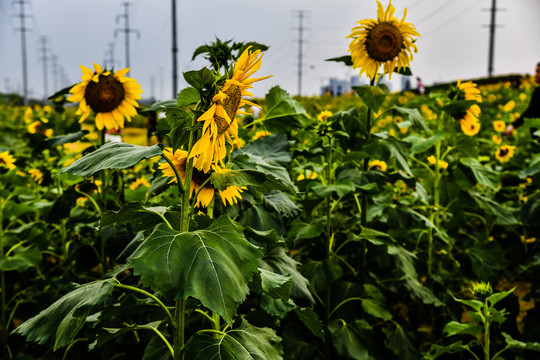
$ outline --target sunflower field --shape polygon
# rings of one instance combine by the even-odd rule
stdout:
[[[417,33],[414,25],[394,16],[395,7],[379,5],[376,19],[361,20],[351,31],[349,55],[329,60],[344,62],[369,78],[370,83],[342,96],[293,97],[276,85],[262,99],[252,99],[250,89],[271,75],[264,72],[264,45],[254,42],[231,45],[219,41],[196,50],[210,61],[207,67],[182,74],[189,86],[179,92],[176,99],[140,106],[142,88],[126,69],[112,71],[94,63],[93,69],[81,65],[82,81],[51,96],[47,105],[0,104],[0,339],[2,359],[228,359],[276,360],[281,359],[478,359],[540,359],[540,158],[539,119],[522,117],[537,88],[530,77],[458,81],[418,92],[391,92],[379,81],[394,74],[409,74]],[[156,122],[147,140],[145,121]]]

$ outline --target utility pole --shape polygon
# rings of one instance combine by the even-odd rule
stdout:
[[[496,27],[503,27],[496,24],[496,12],[500,10],[506,10],[504,9],[496,9],[496,0],[492,0],[491,9],[482,9],[485,10],[489,10],[491,14],[490,13],[489,38],[488,63],[488,77],[492,77],[494,68],[493,64],[494,62],[494,54],[495,32]],[[485,27],[487,26],[482,26]]]
[[[140,34],[139,30],[133,29],[129,27],[129,9],[130,3],[124,2],[126,3],[122,3],[125,8],[124,14],[117,15],[116,18],[117,25],[120,18],[124,18],[124,28],[119,29],[115,29],[114,34],[115,39],[118,32],[124,32],[125,36],[125,56],[126,68],[130,68],[129,42],[129,33],[133,32],[137,34],[137,38],[140,39]]]
[[[304,42],[303,37],[304,28],[303,21],[305,12],[302,10],[297,10],[298,22],[298,41],[297,39],[298,47],[298,56],[297,54],[298,61],[297,67],[298,89],[298,95],[300,96],[302,93],[302,83],[303,61],[303,46]]]
[[[25,18],[30,16],[25,14],[25,9],[24,5],[27,3],[23,0],[16,0],[12,3],[20,5],[20,13],[13,16],[20,18],[20,24],[21,24],[20,28],[14,29],[21,32],[21,43],[22,53],[23,87],[23,91],[24,105],[28,105],[28,93],[27,66],[26,43],[26,32],[30,30],[25,26]]]
[[[58,58],[57,56],[53,54],[51,57],[52,65],[52,69],[53,87],[53,91],[51,92],[56,93],[58,90],[58,81],[57,83],[58,75]]]
[[[172,80],[173,82],[172,87],[173,95],[173,99],[176,99],[177,95],[178,70],[177,67],[177,56],[178,52],[177,41],[177,37],[176,14],[176,0],[172,0]]]
[[[43,63],[43,75],[44,97],[44,101],[46,101],[48,97],[48,71],[47,64],[48,58],[47,54],[48,50],[47,45],[47,37],[45,36],[40,36],[39,40],[41,45],[40,50],[41,55],[40,59]]]

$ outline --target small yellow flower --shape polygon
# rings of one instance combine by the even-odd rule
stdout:
[[[404,134],[408,132],[408,127],[400,127],[400,132]]]
[[[522,102],[525,102],[527,99],[528,98],[526,93],[520,93],[519,98]]]
[[[503,108],[505,110],[503,111],[509,112],[513,110],[516,104],[514,100],[510,100],[507,104],[505,104]]]
[[[327,120],[326,119],[332,116],[333,114],[333,113],[327,110],[324,110],[320,113],[319,113],[317,117],[319,121],[323,122]]]
[[[394,123],[397,124],[401,123],[402,121],[403,123],[403,118],[400,116],[396,116],[394,119]]]
[[[297,180],[298,181],[299,181],[303,180],[308,179],[312,180],[317,178],[318,176],[319,175],[315,172],[307,170],[305,174],[303,173],[298,175]]]
[[[43,180],[43,174],[39,169],[35,168],[33,169],[31,169],[28,171],[33,180],[37,182],[39,184],[41,184]]]
[[[271,135],[271,133],[265,130],[258,130],[260,131],[255,131],[257,132],[253,135],[252,140],[254,141],[267,136]]]
[[[377,160],[371,160],[368,166],[369,170],[373,170],[376,169],[382,171],[386,171],[387,169],[387,163],[383,161]]]
[[[498,145],[502,143],[502,139],[501,136],[497,135],[493,135],[492,137],[492,141],[496,144],[498,144]]]
[[[403,96],[400,96],[398,99],[399,104],[403,105],[407,103],[408,100],[407,97]]]
[[[382,119],[377,122],[377,126],[380,128],[384,128],[387,124],[385,120],[383,119]]]
[[[0,153],[0,166],[2,166],[7,168],[10,170],[12,170],[16,168],[15,164],[15,159],[13,156],[9,154],[9,151],[4,151],[6,152]]]
[[[40,133],[47,137],[51,137],[53,133],[52,129],[45,128],[42,122],[38,120],[34,122],[27,126],[27,129],[30,134]]]
[[[438,165],[439,163],[439,167],[443,169],[447,169],[448,165],[448,163],[447,162],[443,160],[439,160]],[[435,165],[436,163],[436,159],[434,155],[430,155],[427,159],[428,161],[431,165]]]
[[[503,132],[505,130],[506,126],[505,122],[503,121],[498,120],[493,122],[493,126],[495,130],[495,131],[499,132]]]
[[[506,145],[502,145],[504,146],[499,147],[496,152],[495,155],[496,159],[501,163],[507,162],[513,157],[515,150],[515,146]]]
[[[148,188],[150,187],[150,183],[144,178],[139,178],[130,184],[130,189],[135,190],[142,186],[144,186]]]

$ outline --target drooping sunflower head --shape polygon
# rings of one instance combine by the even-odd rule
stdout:
[[[480,107],[476,104],[472,104],[469,108],[451,113],[452,117],[460,122],[461,128],[464,134],[471,136],[476,135],[480,129],[480,125],[479,118],[481,111]],[[451,101],[474,101],[477,103],[482,103],[482,98],[481,93],[476,84],[470,81],[463,83],[458,78],[456,86],[453,86],[448,96]]]
[[[238,123],[236,119],[236,114],[246,114],[238,109],[246,105],[261,107],[243,98],[245,96],[252,96],[248,89],[252,88],[251,83],[265,79],[271,76],[255,78],[250,78],[261,66],[262,51],[258,50],[251,52],[248,47],[241,55],[235,65],[230,78],[226,80],[221,88],[213,98],[211,107],[199,117],[198,121],[204,122],[201,137],[194,145],[189,156],[195,158],[194,166],[204,172],[209,172],[212,164],[224,167],[223,160],[226,155],[226,141],[234,147],[242,147],[238,135]]]
[[[206,181],[211,177],[211,172],[205,172],[193,167],[192,179],[190,189],[190,198],[194,193],[198,193],[195,206],[206,208],[210,204],[214,197],[216,190],[210,181]],[[185,182],[185,174],[188,155],[186,151],[178,149],[173,155],[171,148],[165,148],[163,152],[171,161],[175,167],[182,181]],[[241,197],[241,192],[246,189],[234,186],[230,186],[223,190],[217,190],[221,198],[224,205],[231,204],[235,204]],[[158,166],[163,173],[163,177],[171,177],[170,183],[178,182],[174,171],[168,163],[159,163]],[[213,165],[213,171],[229,171]]]
[[[15,162],[15,158],[11,155],[10,156],[9,151],[5,151],[5,152],[0,153],[0,167],[4,167],[8,169],[8,170],[12,170],[16,168]]]
[[[497,160],[501,163],[504,163],[509,161],[514,155],[515,150],[515,146],[505,145],[503,145],[496,150],[495,156]]]
[[[79,102],[79,107],[76,115],[81,115],[80,122],[83,122],[90,114],[93,110],[96,114],[96,126],[100,131],[104,128],[109,129],[120,129],[124,127],[124,119],[131,120],[137,113],[135,108],[139,106],[136,100],[141,99],[142,89],[136,80],[125,76],[130,69],[127,68],[113,72],[108,70],[104,71],[100,65],[94,62],[94,72],[84,66],[80,66],[83,73],[82,81],[71,88],[70,92],[72,95],[67,99],[72,102]]]
[[[347,38],[353,38],[349,46],[349,50],[353,64],[353,68],[360,68],[360,76],[364,73],[371,79],[377,81],[380,66],[383,65],[383,74],[389,74],[390,79],[396,68],[404,69],[410,66],[410,63],[413,57],[412,52],[417,52],[417,48],[414,42],[413,36],[420,36],[413,24],[405,22],[406,12],[406,8],[401,21],[394,16],[395,9],[390,1],[386,9],[384,9],[381,3],[377,0],[377,19],[368,19],[357,22],[358,26],[354,27]]]

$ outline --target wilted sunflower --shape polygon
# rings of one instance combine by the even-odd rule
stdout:
[[[384,74],[389,74],[390,78],[396,68],[404,69],[409,66],[412,59],[412,51],[417,52],[417,48],[413,41],[413,36],[420,36],[413,25],[404,21],[408,10],[404,9],[403,19],[399,20],[394,16],[395,9],[390,1],[385,11],[381,3],[377,0],[377,19],[368,19],[357,22],[360,25],[353,28],[347,38],[353,38],[349,46],[349,50],[353,64],[353,68],[360,68],[360,76],[364,73],[371,79],[377,81],[379,68],[383,65]]]
[[[90,114],[92,109],[96,114],[96,127],[101,131],[104,127],[107,129],[120,129],[124,127],[124,119],[131,120],[131,118],[137,114],[135,107],[138,107],[136,100],[141,99],[142,88],[134,79],[125,76],[130,69],[127,68],[113,72],[108,70],[104,71],[100,65],[94,62],[94,72],[82,65],[80,67],[83,73],[82,81],[71,88],[70,92],[72,95],[67,99],[72,102],[79,102],[79,107],[76,114],[81,115],[80,122],[83,122]]]
[[[15,163],[15,159],[11,154],[10,156],[9,151],[5,151],[5,152],[0,153],[0,167],[5,167],[9,169],[10,170],[12,170],[16,168]]]
[[[231,78],[226,80],[223,86],[213,98],[211,107],[199,117],[197,121],[203,121],[202,137],[194,145],[188,157],[195,158],[194,165],[197,169],[208,172],[213,164],[224,166],[223,159],[226,155],[226,149],[225,140],[239,148],[241,144],[238,139],[238,123],[236,119],[236,114],[244,113],[237,110],[245,105],[259,106],[242,98],[242,96],[253,96],[247,90],[252,88],[251,83],[271,77],[250,78],[261,66],[262,51],[258,50],[251,52],[248,47],[241,55],[235,65]]]
[[[481,112],[480,107],[476,104],[474,104],[463,112],[451,114],[456,120],[459,120],[462,130],[467,136],[472,136],[478,133],[480,129],[479,116]],[[449,98],[456,101],[471,100],[481,103],[482,99],[481,93],[476,84],[470,81],[463,83],[462,84],[459,78],[455,87],[450,91]]]
[[[190,197],[199,190],[204,183],[204,186],[197,196],[196,207],[208,207],[214,196],[216,190],[212,184],[205,181],[212,175],[208,172],[204,172],[197,169],[193,168],[192,180],[190,190]],[[185,174],[187,159],[187,152],[179,149],[173,154],[171,148],[164,148],[164,154],[169,158],[176,168],[183,183],[185,180]],[[224,205],[237,203],[238,199],[241,199],[241,192],[246,188],[242,188],[234,186],[230,186],[223,190],[217,190],[220,196]],[[174,171],[168,163],[158,163],[159,169],[163,171],[163,176],[172,178],[169,183],[178,182]],[[228,171],[228,169],[223,169],[213,165],[213,171]]]
[[[503,145],[496,150],[495,156],[498,161],[502,163],[507,162],[513,157],[515,150],[515,146],[505,145]]]

